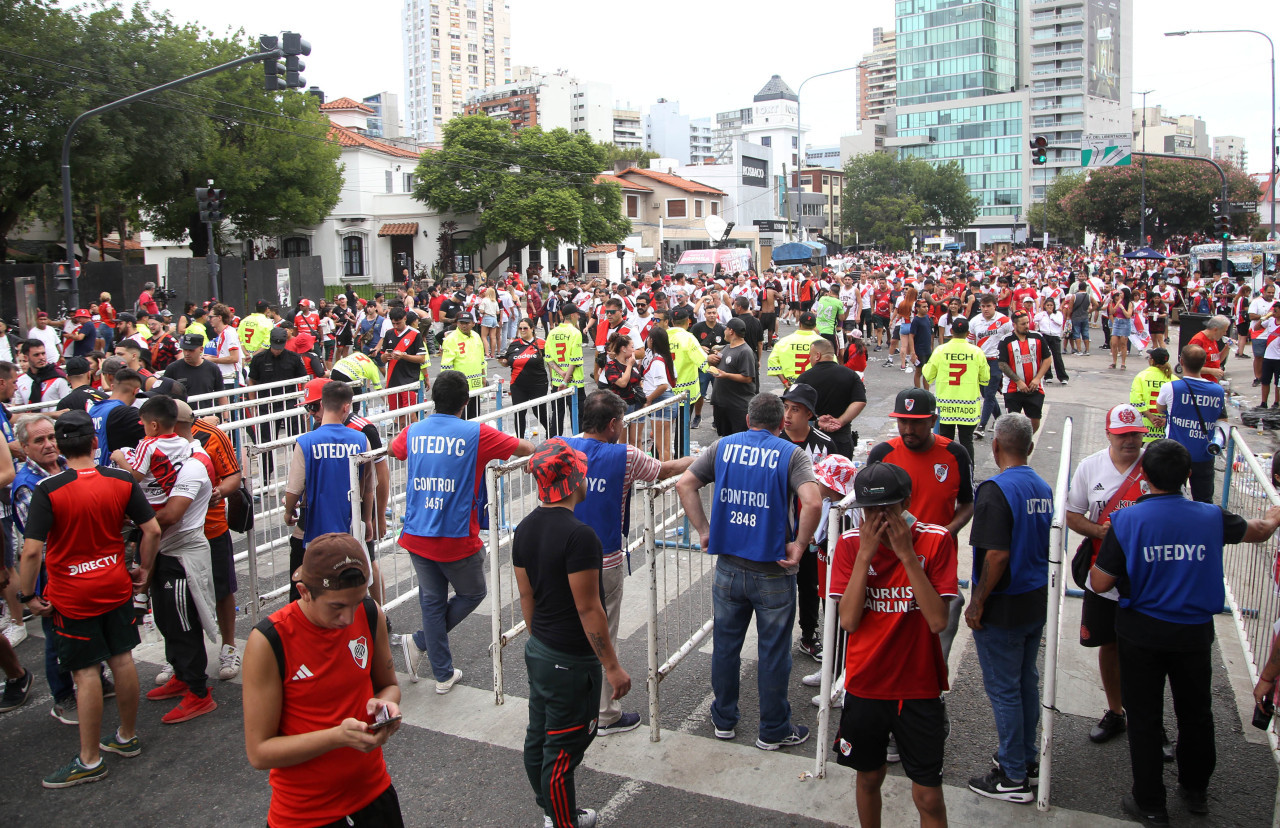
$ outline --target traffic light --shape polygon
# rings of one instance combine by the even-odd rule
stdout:
[[[286,70],[285,75],[285,80],[287,88],[303,88],[307,85],[305,79],[300,73],[305,70],[305,65],[300,56],[310,55],[311,47],[308,41],[303,40],[300,34],[295,32],[284,32],[282,46],[285,57]]]
[[[219,222],[223,219],[222,208],[226,190],[220,188],[206,187],[196,188],[196,194],[201,222]]]
[[[72,288],[72,275],[70,266],[66,263],[58,263],[53,278],[55,291],[59,293],[70,293]]]
[[[1047,164],[1047,148],[1048,144],[1047,139],[1043,136],[1037,136],[1030,142],[1031,154],[1031,161],[1032,165],[1043,165]]]
[[[619,259],[624,259],[626,253],[624,245],[620,244],[616,244],[616,254]]]
[[[1225,214],[1219,214],[1214,216],[1214,226],[1215,238],[1222,240],[1229,240],[1231,237],[1230,221],[1230,216]]]
[[[278,92],[286,88],[285,74],[286,70],[284,63],[277,57],[264,59],[264,89],[269,92]],[[279,37],[272,35],[262,35],[259,39],[259,48],[264,52],[279,51]]]

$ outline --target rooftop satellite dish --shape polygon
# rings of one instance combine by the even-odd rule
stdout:
[[[704,227],[710,238],[713,243],[719,243],[723,238],[728,226],[726,222],[718,215],[708,215],[704,220]]]

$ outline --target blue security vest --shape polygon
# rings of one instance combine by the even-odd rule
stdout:
[[[116,407],[124,405],[122,400],[108,399],[90,406],[89,412],[98,441],[98,451],[97,464],[101,466],[110,466],[111,462],[107,439],[107,422],[110,411]]]
[[[1187,448],[1193,462],[1201,462],[1213,459],[1207,450],[1215,424],[1223,415],[1225,404],[1225,394],[1219,384],[1201,379],[1184,378],[1171,383],[1172,400],[1167,410],[1166,436]],[[1200,427],[1201,417],[1209,433],[1205,434]],[[1198,416],[1191,394],[1199,406],[1200,418]]]
[[[404,532],[414,536],[432,538],[469,538],[471,517],[476,505],[476,466],[479,455],[480,424],[442,413],[436,413],[412,424],[407,433],[406,448],[408,459]]]
[[[775,562],[785,557],[785,546],[792,538],[789,516],[789,467],[793,453],[802,449],[764,430],[749,430],[720,439],[716,444],[715,485],[711,508],[709,554],[728,554],[759,562]]]
[[[305,517],[303,521],[304,543],[308,543],[318,536],[333,532],[351,534],[352,528],[350,501],[358,494],[351,491],[349,457],[368,450],[368,441],[365,435],[342,424],[330,424],[321,426],[297,438],[297,445],[303,456],[305,472]],[[335,496],[346,492],[340,503]]]
[[[11,487],[11,503],[16,503],[18,492],[24,488],[34,491],[39,482],[45,478],[32,471],[27,464],[23,463],[18,469]],[[24,532],[25,528],[15,508],[13,515],[14,525],[20,537]]]
[[[1146,496],[1134,504],[1111,515],[1112,530],[1123,551],[1130,588],[1128,596],[1120,599],[1120,606],[1166,622],[1181,624],[1202,624],[1210,622],[1225,603],[1223,560],[1223,512],[1216,505],[1191,501],[1176,493]]]
[[[564,441],[573,448],[584,453],[587,459],[587,496],[574,510],[575,517],[587,524],[594,530],[601,542],[603,551],[607,555],[622,549],[624,538],[629,530],[629,509],[630,491],[623,491],[627,457],[627,445],[582,437],[567,437]],[[625,501],[627,505],[626,517],[622,518]]]
[[[981,484],[998,486],[1010,507],[1013,517],[1011,546],[1008,563],[1008,585],[1001,589],[992,589],[991,594],[1020,595],[1046,586],[1048,582],[1048,550],[1053,511],[1053,490],[1030,466],[1021,465],[1008,468]],[[971,577],[974,583],[978,582],[980,574],[976,557]]]

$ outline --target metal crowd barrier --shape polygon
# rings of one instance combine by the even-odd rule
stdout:
[[[1047,611],[1045,630],[1045,662],[1042,695],[1042,717],[1040,758],[1041,772],[1037,798],[1037,808],[1041,811],[1048,811],[1052,785],[1053,742],[1056,708],[1056,682],[1062,605],[1065,598],[1069,564],[1066,519],[1066,502],[1072,466],[1073,417],[1066,417],[1063,426],[1062,449],[1053,498],[1054,507],[1050,534],[1048,555],[1049,559]]]
[[[1260,671],[1270,656],[1276,632],[1280,627],[1280,548],[1275,537],[1265,542],[1229,545],[1224,548],[1224,579],[1227,600],[1248,668],[1251,682],[1256,684]],[[1247,519],[1263,518],[1269,508],[1280,505],[1280,498],[1271,480],[1270,469],[1265,468],[1248,446],[1237,427],[1231,426],[1226,444],[1225,469],[1218,482],[1221,507]],[[1280,747],[1274,721],[1266,732],[1273,756],[1280,763]]]
[[[826,534],[826,589],[823,598],[823,615],[822,622],[823,650],[819,691],[819,707],[817,728],[814,778],[825,778],[825,768],[830,742],[830,729],[832,702],[843,688],[837,680],[845,665],[836,663],[843,653],[838,652],[837,641],[841,633],[838,606],[840,597],[831,595],[830,577],[837,552],[837,546],[846,529],[857,525],[860,511],[853,503],[855,496],[852,492],[840,502],[831,504],[828,512]]]

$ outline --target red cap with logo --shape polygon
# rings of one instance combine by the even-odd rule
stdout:
[[[1110,434],[1145,433],[1149,430],[1143,423],[1141,415],[1135,407],[1129,404],[1119,404],[1110,409],[1107,414],[1107,422],[1106,431]]]

